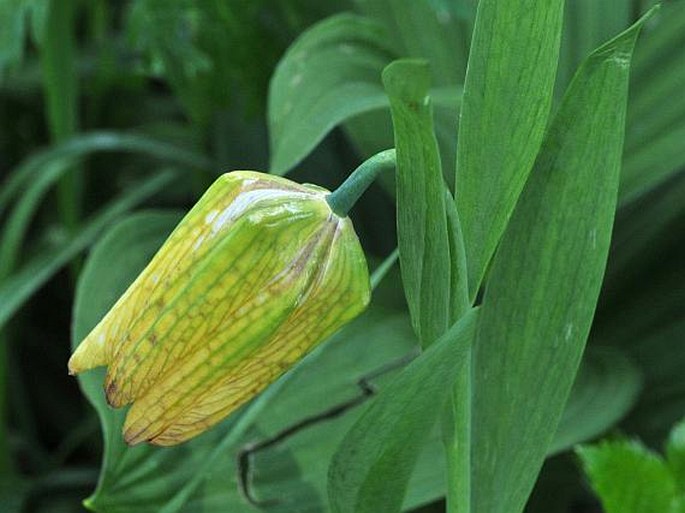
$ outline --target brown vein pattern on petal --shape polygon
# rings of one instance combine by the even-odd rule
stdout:
[[[126,421],[125,436],[129,443],[136,443],[145,439],[155,445],[175,445],[193,437],[219,422],[274,381],[315,346],[319,342],[326,339],[365,308],[369,301],[368,273],[363,253],[349,220],[336,220],[333,236],[325,249],[318,254],[317,272],[299,303],[265,344],[254,351],[247,357],[231,363],[230,367],[181,411],[174,411],[170,418],[155,422],[143,432],[140,425],[150,420],[149,404],[144,400],[135,402]]]
[[[313,234],[289,263],[271,279],[266,287],[252,296],[253,300],[244,304],[230,316],[230,322],[224,332],[212,334],[209,344],[163,376],[147,394],[137,399],[129,413],[125,427],[125,438],[129,444],[153,439],[160,431],[175,423],[180,414],[197,404],[198,399],[204,395],[242,362],[253,359],[259,348],[265,345],[296,308],[315,276],[320,254],[329,246],[334,229],[320,230]]]
[[[198,228],[203,225],[197,220],[209,215],[208,204],[218,200],[225,206],[230,205],[245,182],[238,176],[227,174],[219,178],[208,190],[179,224],[160,249],[150,263],[134,281],[100,322],[81,343],[69,361],[69,371],[73,374],[102,365],[108,364],[126,337],[129,327],[134,319],[156,300],[155,295],[164,285],[175,281],[179,276],[183,276],[189,268],[212,247],[208,244],[199,244],[194,253],[189,250],[195,245],[206,238],[212,227]],[[227,223],[223,230],[230,228]]]
[[[266,293],[261,289],[282,269],[288,265],[288,257],[296,252],[301,245],[300,240],[312,233],[320,224],[321,212],[301,200],[298,204],[308,206],[306,215],[295,216],[287,206],[260,207],[258,214],[244,216],[234,227],[221,244],[185,277],[183,290],[174,296],[164,300],[166,307],[161,311],[152,311],[150,316],[143,315],[140,322],[133,322],[126,344],[131,345],[119,353],[110,364],[106,382],[110,403],[117,406],[130,402],[144,393],[166,372],[187,355],[220,344],[222,332],[235,329],[233,325],[242,310],[247,310]],[[164,344],[158,344],[157,340],[164,340]]]
[[[145,440],[160,445],[177,444],[209,428],[267,386],[317,344],[363,310],[368,303],[370,291],[368,273],[364,256],[349,219],[342,219],[333,214],[325,200],[326,191],[316,186],[300,185],[283,178],[252,172],[236,172],[221,176],[182,221],[142,273],[73,354],[68,367],[72,373],[103,364],[109,365],[104,387],[110,405],[117,407],[133,402],[124,426],[125,438],[131,445]]]

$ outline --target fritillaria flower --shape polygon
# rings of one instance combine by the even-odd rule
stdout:
[[[104,386],[108,404],[117,408],[130,404],[124,427],[124,439],[131,445],[144,442],[165,446],[179,444],[209,429],[269,385],[319,343],[363,311],[369,301],[370,291],[367,263],[349,219],[335,214],[326,201],[327,190],[256,172],[240,171],[222,175],[184,218],[145,269],[76,350],[68,364],[72,375],[99,366],[108,366]]]

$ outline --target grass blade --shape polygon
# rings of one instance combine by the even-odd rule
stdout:
[[[46,116],[50,133],[54,142],[61,142],[72,136],[77,131],[78,119],[79,91],[76,67],[76,30],[77,0],[48,0],[47,14],[44,33],[40,45],[40,55],[46,104]],[[62,223],[72,233],[79,222],[82,196],[82,169],[74,168],[71,172],[63,175],[58,185],[58,208]]]
[[[114,152],[141,153],[175,165],[193,168],[209,169],[213,168],[213,162],[204,155],[180,148],[176,145],[162,141],[140,134],[121,133],[109,131],[94,131],[87,134],[77,136],[58,145],[52,146],[34,154],[12,171],[7,179],[0,187],[0,215],[6,210],[12,199],[16,197],[36,179],[46,180],[53,184],[66,169],[51,169],[49,173],[45,173],[45,168],[50,167],[54,161],[65,161],[63,166],[67,168],[70,162],[96,153],[109,151]],[[49,179],[41,175],[49,174]]]

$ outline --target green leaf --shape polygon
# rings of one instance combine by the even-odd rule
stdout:
[[[43,88],[46,105],[46,119],[52,141],[61,142],[74,135],[77,129],[79,116],[79,84],[76,66],[77,45],[75,24],[78,4],[77,0],[48,0],[44,39],[41,43],[39,52],[43,82]],[[61,177],[57,189],[58,211],[61,222],[70,232],[75,230],[81,216],[82,202],[82,170],[75,167]]]
[[[685,88],[685,55],[682,51],[685,40],[685,2],[664,2],[661,10],[646,27],[635,53],[633,79],[631,83],[631,95],[627,116],[628,130],[626,136],[625,156],[620,195],[621,204],[630,203],[666,181],[672,176],[682,170],[685,160],[681,144],[685,131],[683,120],[685,116],[685,96],[679,93]]]
[[[353,116],[387,106],[387,101],[380,83],[380,73],[384,66],[394,58],[394,54],[381,25],[367,18],[350,14],[340,14],[320,22],[301,35],[299,39],[290,47],[276,69],[270,84],[268,114],[271,142],[271,173],[284,174],[301,161],[334,126]]]
[[[625,429],[633,433],[637,433],[651,445],[660,444],[667,435],[669,427],[682,419],[685,408],[685,383],[682,378],[682,370],[685,365],[685,345],[678,342],[685,338],[685,321],[680,314],[680,309],[677,314],[678,318],[671,323],[657,322],[645,333],[639,333],[619,341],[620,345],[627,351],[635,362],[639,362],[645,378],[647,393],[643,394],[638,403],[624,423]],[[679,304],[677,296],[668,297],[668,293],[673,294],[672,287],[675,282],[672,277],[666,281],[665,286],[649,294],[643,302],[651,308],[661,309],[661,305],[655,302],[664,294],[667,302]],[[675,293],[682,294],[682,288]]]
[[[474,335],[477,317],[476,312],[472,311],[455,324],[426,351],[380,392],[372,404],[349,431],[332,460],[329,473],[329,496],[333,511],[337,513],[388,512],[399,512],[401,507],[407,484],[420,450],[431,429],[441,414],[445,403],[451,392],[456,375],[454,371],[460,360],[466,356]]]
[[[620,287],[630,283],[626,276],[635,276],[637,270],[648,268],[650,264],[662,260],[665,246],[673,240],[673,230],[677,230],[677,223],[685,211],[685,172],[666,183],[664,187],[644,196],[634,203],[621,209],[618,215],[612,242],[612,251],[607,272],[606,282],[614,289],[619,288],[617,292],[605,290],[604,294],[614,293],[619,297],[612,297],[612,303],[620,302],[622,293]],[[611,326],[612,336],[623,339],[628,335],[635,334],[632,328],[634,323],[617,323]],[[640,313],[644,315],[652,315],[656,313],[648,309]],[[639,295],[644,295],[644,288]]]
[[[12,212],[3,226],[0,241],[0,280],[8,275],[13,269],[22,248],[22,243],[32,219],[41,202],[51,187],[67,173],[81,159],[92,154],[107,151],[131,152],[145,154],[166,161],[192,168],[211,168],[211,161],[202,156],[179,148],[174,145],[140,135],[122,134],[111,132],[92,132],[86,135],[74,137],[65,142],[48,148],[29,157],[12,171],[0,191],[0,215],[8,207],[12,200],[21,193]]]
[[[637,147],[626,151],[621,187],[621,203],[628,203],[640,197],[650,190],[663,183],[676,174],[681,173],[685,162],[682,142],[685,138],[685,123],[670,127],[661,134],[650,139],[641,140],[641,144]],[[682,84],[685,88],[685,79]]]
[[[588,476],[593,488],[599,497],[606,513],[681,513],[682,509],[678,505],[676,495],[676,485],[673,477],[664,461],[657,455],[635,441],[612,441],[578,448],[576,452],[582,461],[584,470]]]
[[[438,339],[465,308],[466,300],[466,281],[462,270],[452,265],[459,262],[458,255],[450,256],[452,242],[456,251],[462,246],[461,240],[455,240],[455,229],[449,230],[445,200],[451,201],[443,180],[439,151],[433,128],[432,106],[428,95],[430,78],[427,65],[424,61],[400,60],[389,65],[383,72],[383,82],[390,100],[394,128],[397,157],[397,209],[398,241],[403,282],[414,328],[424,346]],[[452,303],[460,305],[460,311],[451,311]],[[451,279],[456,284],[453,291]],[[463,298],[460,303],[455,298]]]
[[[564,29],[562,35],[561,55],[559,65],[559,78],[557,86],[561,86],[560,94],[567,87],[577,67],[586,56],[598,46],[609,39],[614,35],[624,30],[632,23],[632,8],[630,0],[604,0],[600,2],[593,0],[573,0],[565,3]]]
[[[210,169],[214,166],[212,161],[203,155],[180,148],[176,145],[138,134],[131,134],[106,131],[94,131],[87,134],[76,136],[65,142],[45,149],[32,155],[15,168],[0,188],[0,215],[7,208],[12,199],[25,192],[21,189],[38,187],[37,182],[45,190],[59,179],[76,160],[99,152],[111,151],[146,154],[161,161],[191,168]]]
[[[548,452],[548,456],[571,448],[577,443],[593,439],[617,424],[630,410],[634,405],[642,388],[641,372],[624,354],[617,350],[604,348],[598,349],[590,347],[585,355],[552,443]]]
[[[177,176],[174,171],[161,173],[148,179],[137,187],[127,191],[104,207],[89,220],[85,222],[81,228],[56,248],[41,252],[27,262],[0,283],[0,326],[4,325],[25,302],[62,267],[92,243],[105,227],[126,212],[170,185]]]
[[[591,54],[580,67],[548,132],[537,160],[498,250],[485,293],[473,356],[472,475],[472,512],[516,513],[521,511],[532,488],[556,429],[575,376],[590,328],[606,264],[617,194],[631,52],[644,19]]]
[[[489,262],[502,235],[537,155],[548,120],[559,51],[564,0],[508,2],[497,0],[482,0],[479,4],[465,85],[459,129],[455,196],[463,228],[467,256],[470,297],[475,298]]]
[[[38,0],[0,0],[0,26],[4,27],[0,35],[0,84],[6,72],[22,62],[24,58],[28,32],[30,28],[30,20],[35,27],[44,21],[47,1]],[[42,31],[34,30],[34,40],[39,44],[42,39]]]
[[[4,30],[0,34],[0,78],[2,78],[7,68],[21,61],[24,53],[27,12],[30,8],[26,3],[19,0],[5,0],[0,3],[0,23]]]
[[[471,26],[475,13],[475,2],[470,0],[440,0],[418,1],[394,0],[355,0],[359,10],[368,16],[383,23],[399,50],[399,56],[424,59],[429,62],[434,73],[435,84],[442,86],[463,83],[471,34]]]
[[[666,447],[666,452],[667,462],[676,481],[676,486],[681,494],[685,494],[685,421],[680,421],[672,430],[669,436]]]

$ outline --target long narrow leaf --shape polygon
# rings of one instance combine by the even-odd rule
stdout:
[[[68,168],[68,163],[95,153],[109,151],[136,153],[141,153],[175,165],[193,168],[209,169],[213,165],[212,161],[203,155],[180,148],[176,145],[168,143],[140,134],[131,134],[106,131],[95,131],[84,135],[80,135],[58,145],[50,147],[33,155],[12,171],[7,179],[0,187],[0,215],[4,212],[11,200],[28,187],[38,176],[53,183],[66,171],[58,166],[53,169],[51,164],[64,161],[63,167]],[[43,178],[42,174],[49,174],[50,178]],[[44,170],[48,167],[52,168],[49,173]]]
[[[432,106],[428,95],[430,78],[427,65],[424,61],[402,60],[389,65],[383,72],[383,82],[390,99],[397,155],[397,184],[398,242],[403,283],[414,327],[423,345],[428,345],[439,337],[455,319],[455,312],[450,311],[452,294],[458,297],[461,291],[465,301],[466,283],[463,269],[453,268],[450,253],[450,241],[445,200],[446,192],[436,138],[433,129]],[[462,290],[451,291],[452,279]],[[454,241],[456,249],[463,243]]]
[[[469,278],[470,298],[475,296],[492,255],[503,232],[539,150],[550,109],[559,49],[564,0],[528,0],[522,1],[482,0],[479,4],[464,90],[457,153],[456,190],[455,196],[464,232]]]
[[[378,394],[374,402],[349,431],[332,461],[329,472],[329,495],[334,513],[399,513],[410,476],[419,453],[431,429],[439,417],[449,396],[456,376],[454,369],[467,353],[475,333],[477,314],[475,310],[467,314]]]
[[[542,148],[498,251],[484,298],[474,351],[474,385],[472,427],[472,512],[517,513],[523,509],[551,442],[575,377],[592,321],[606,263],[617,195],[631,54],[643,20],[591,54],[580,67],[549,130]]]

